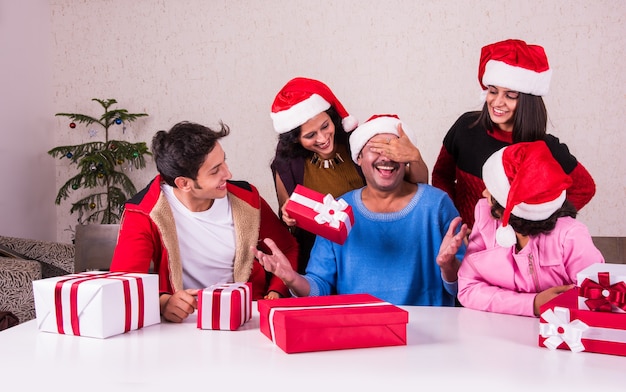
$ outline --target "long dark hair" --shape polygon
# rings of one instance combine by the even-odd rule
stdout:
[[[314,153],[306,149],[302,146],[299,140],[301,132],[301,126],[298,127],[288,132],[280,134],[278,140],[275,159],[282,158],[286,159],[300,157],[306,158],[312,156]],[[332,105],[326,112],[329,116],[335,127],[334,143],[339,144],[348,145],[348,134],[343,127],[341,118]]]
[[[576,218],[577,212],[576,208],[569,202],[566,199],[562,206],[557,210],[547,219],[540,221],[533,221],[520,218],[512,214],[510,215],[508,224],[512,227],[514,231],[522,235],[528,236],[532,236],[544,233],[546,234],[551,232],[554,228],[558,219],[562,217],[570,216],[568,217]],[[504,207],[497,202],[495,198],[491,197],[492,204],[491,211],[491,215],[496,219],[500,219],[504,211]]]
[[[548,116],[546,107],[542,97],[524,93],[519,93],[516,109],[513,118],[513,143],[524,142],[530,142],[545,139],[546,133]],[[480,125],[489,131],[493,130],[495,125],[491,120],[488,110],[487,103],[485,102],[478,118],[470,127],[474,127]]]

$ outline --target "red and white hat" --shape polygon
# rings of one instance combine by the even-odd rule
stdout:
[[[564,171],[560,165],[555,159],[544,141],[517,143],[503,148],[494,153],[484,164],[482,170],[482,177],[488,191],[496,201],[504,207],[504,212],[501,219],[502,226],[496,231],[496,240],[502,247],[510,247],[516,243],[515,233],[508,223],[511,214],[523,219],[534,221],[540,221],[548,218],[563,205],[566,198],[566,190],[572,183],[572,179]]]
[[[536,45],[529,45],[521,40],[510,39],[482,47],[478,75],[479,82],[484,91],[490,85],[504,87],[516,91],[538,96],[543,96],[548,94],[552,71],[549,66],[547,57],[543,47]]]
[[[277,94],[272,105],[270,115],[273,121],[275,131],[280,134],[288,132],[300,126],[315,116],[333,106],[341,118],[343,127],[346,132],[352,131],[358,124],[357,119],[349,114],[327,85],[317,80],[300,77],[296,77],[288,82]]]
[[[375,135],[383,133],[393,134],[399,136],[397,128],[398,124],[403,124],[403,130],[406,131],[404,124],[396,114],[381,114],[379,115],[374,115],[354,130],[350,136],[350,145],[352,158],[355,163],[357,162],[358,155],[366,143]]]

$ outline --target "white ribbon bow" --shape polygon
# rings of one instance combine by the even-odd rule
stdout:
[[[323,202],[321,203],[294,192],[290,197],[290,200],[313,210],[313,211],[318,213],[314,218],[317,224],[321,224],[328,223],[330,227],[338,229],[342,221],[345,225],[347,230],[350,231],[351,227],[351,223],[349,215],[343,211],[349,206],[343,199],[335,200],[330,193],[323,197]]]
[[[542,318],[547,321],[547,324],[543,323],[540,324],[540,333],[542,337],[547,338],[543,343],[548,349],[555,350],[562,342],[566,343],[572,352],[580,352],[586,350],[581,340],[583,332],[590,328],[587,324],[579,320],[570,321],[570,313],[569,309],[561,307],[555,307],[554,310],[550,309],[541,314]]]
[[[323,197],[323,203],[316,203],[313,210],[319,214],[315,216],[315,221],[319,224],[327,223],[334,228],[339,228],[342,221],[345,221],[346,225],[351,224],[348,215],[343,211],[349,206],[343,199],[335,200],[330,193]]]

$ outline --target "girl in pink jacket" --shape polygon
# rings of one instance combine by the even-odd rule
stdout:
[[[538,316],[540,306],[575,285],[577,272],[594,263],[604,263],[604,258],[594,244],[586,226],[575,219],[577,213],[574,207],[565,200],[566,190],[572,182],[552,156],[544,141],[512,144],[496,152],[484,164],[482,173],[486,188],[481,199],[475,207],[475,224],[472,229],[465,257],[458,273],[458,300],[465,307],[479,310],[528,316]]]

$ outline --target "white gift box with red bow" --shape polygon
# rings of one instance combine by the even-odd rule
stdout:
[[[577,275],[577,285],[579,288],[578,309],[607,312],[626,313],[626,264],[595,263],[580,271]]]
[[[301,185],[297,185],[286,205],[286,209],[290,216],[296,220],[296,226],[315,234],[323,237],[341,245],[345,242],[354,224],[354,218],[352,207],[342,199],[335,200],[330,194],[324,195]]]
[[[48,278],[33,281],[33,286],[37,326],[40,331],[87,337],[105,338],[160,323],[160,315],[158,285],[158,277],[154,274],[148,274],[93,271]]]
[[[218,330],[229,330],[234,331],[251,319],[252,315],[252,302],[251,287],[249,283],[221,283],[199,290],[198,294],[198,305],[197,328],[201,329]]]

